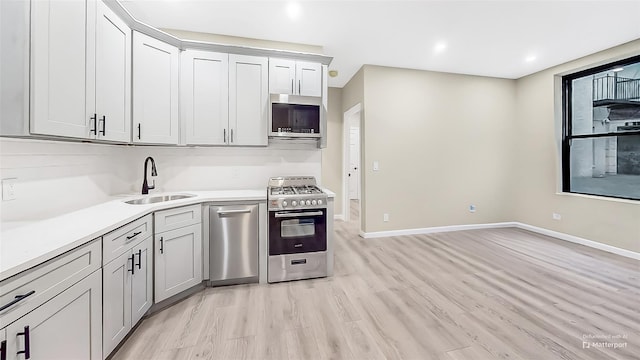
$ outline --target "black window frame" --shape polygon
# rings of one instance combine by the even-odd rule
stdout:
[[[595,194],[575,191],[571,191],[571,141],[574,139],[590,139],[609,137],[636,136],[640,136],[640,130],[635,130],[631,131],[573,135],[571,119],[572,119],[572,81],[576,79],[592,75],[623,66],[640,63],[640,55],[636,55],[631,57],[591,68],[574,73],[562,76],[562,142],[561,146],[562,156],[562,191],[566,193],[571,193],[598,196],[610,198],[624,199],[636,201],[640,201],[640,199],[628,197],[624,197],[601,194]]]

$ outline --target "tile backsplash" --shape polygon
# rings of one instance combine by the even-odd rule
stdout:
[[[171,191],[240,189],[255,189],[266,188],[268,177],[286,175],[312,175],[321,180],[321,151],[316,149],[300,150],[265,148],[238,148],[212,147],[208,148],[143,146],[126,146],[27,139],[0,138],[0,179],[16,178],[15,192],[17,199],[0,202],[0,223],[40,220],[70,212],[111,199],[115,195],[140,193],[143,175],[143,161],[148,156],[154,157],[157,166],[156,189],[152,192]]]

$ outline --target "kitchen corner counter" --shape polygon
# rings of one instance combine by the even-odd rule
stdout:
[[[21,225],[11,226],[0,233],[0,281],[1,281],[71,250],[141,217],[159,210],[207,202],[250,201],[264,202],[267,196],[266,189],[258,190],[196,191],[191,191],[164,193],[155,193],[147,195],[131,195],[121,196],[114,200],[45,220],[33,222],[26,222]],[[125,201],[142,197],[158,196],[165,194],[191,194],[195,197],[150,204],[136,205],[125,204]]]

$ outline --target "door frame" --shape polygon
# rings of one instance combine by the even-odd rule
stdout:
[[[350,210],[349,187],[349,183],[348,176],[350,164],[350,133],[351,123],[350,119],[354,116],[358,116],[360,135],[360,185],[359,183],[360,195],[359,204],[360,224],[359,228],[361,228],[362,220],[362,203],[364,191],[363,184],[363,174],[362,170],[363,166],[362,139],[362,107],[361,103],[358,103],[343,113],[343,164],[342,169],[343,191],[342,197],[343,209],[343,218],[346,223],[350,220]]]

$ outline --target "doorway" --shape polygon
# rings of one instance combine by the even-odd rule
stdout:
[[[359,229],[361,222],[361,199],[362,195],[361,162],[362,155],[361,150],[361,104],[357,104],[344,113],[343,122],[344,129],[343,136],[344,141],[343,146],[343,208],[343,216],[345,222],[357,222]]]

